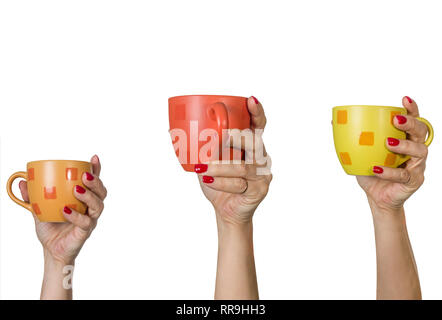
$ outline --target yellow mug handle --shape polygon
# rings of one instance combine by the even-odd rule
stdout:
[[[434,133],[433,128],[430,122],[424,118],[418,117],[416,119],[422,122],[427,126],[428,130],[428,136],[425,142],[423,143],[428,147],[432,142],[434,137]]]
[[[17,198],[14,194],[12,190],[12,185],[14,181],[18,178],[22,178],[27,181],[27,173],[22,171],[15,173],[11,175],[7,182],[7,192],[9,196],[14,202],[30,211],[31,212],[33,212],[31,204]]]
[[[427,126],[428,130],[428,135],[426,141],[423,143],[428,147],[432,142],[434,137],[434,133],[433,128],[430,122],[424,118],[418,117],[416,119],[421,122],[422,122]],[[410,156],[406,156],[400,161],[399,165],[410,159]]]

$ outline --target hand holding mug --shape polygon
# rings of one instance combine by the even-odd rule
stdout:
[[[385,143],[387,149],[396,154],[406,155],[410,158],[400,168],[391,168],[387,166],[378,165],[373,167],[373,172],[375,176],[358,176],[357,180],[359,184],[366,193],[370,203],[380,209],[389,211],[401,209],[404,203],[424,182],[424,174],[426,161],[428,153],[428,142],[430,138],[426,139],[428,133],[431,128],[423,122],[418,120],[419,114],[418,106],[415,101],[408,97],[404,97],[401,102],[407,111],[407,115],[395,115],[393,122],[394,126],[407,134],[406,139],[400,139],[388,137]]]
[[[260,169],[264,169],[270,163],[260,164],[256,161],[257,155],[255,148],[256,145],[262,145],[263,150],[263,155],[270,161],[262,144],[261,135],[256,133],[257,129],[262,132],[266,124],[266,119],[263,108],[256,98],[252,97],[247,100],[248,110],[251,116],[251,128],[255,141],[253,146],[243,146],[244,150],[246,154],[245,158],[253,159],[252,163],[246,163],[245,159],[238,163],[223,163],[218,161],[207,164],[197,164],[195,167],[204,194],[214,207],[216,212],[218,221],[236,225],[250,222],[255,211],[260,202],[264,199],[267,193],[272,177],[270,170],[266,168],[264,174],[260,173]]]
[[[92,172],[84,172],[78,177],[82,181],[76,181],[72,188],[72,192],[75,198],[87,208],[85,212],[79,213],[79,206],[66,204],[58,209],[60,215],[67,223],[50,222],[40,221],[39,216],[45,216],[45,212],[41,212],[45,209],[45,204],[41,204],[38,208],[39,212],[35,212],[36,206],[31,207],[35,221],[37,236],[43,246],[46,260],[63,265],[73,265],[75,259],[83,245],[93,231],[104,208],[103,201],[107,195],[107,191],[99,177],[101,169],[101,165],[98,156],[93,156],[90,165]],[[30,197],[28,186],[28,182],[20,181],[19,187],[25,203],[29,203]],[[50,191],[57,192],[55,187],[50,190],[45,190],[46,194]],[[72,174],[67,168],[66,175]],[[50,198],[52,197],[50,193],[44,195]],[[29,167],[27,176],[29,177]]]

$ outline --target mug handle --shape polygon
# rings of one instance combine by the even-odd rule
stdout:
[[[31,212],[33,212],[32,207],[30,203],[27,203],[22,200],[18,199],[14,194],[12,190],[12,185],[14,181],[18,178],[22,178],[27,181],[27,173],[22,171],[15,173],[11,175],[7,182],[7,192],[9,196],[14,202],[30,211]]]
[[[434,133],[433,128],[430,122],[427,120],[423,118],[419,117],[415,118],[419,121],[423,122],[427,127],[428,129],[428,136],[425,142],[423,143],[428,147],[432,142],[434,137]]]
[[[419,117],[415,118],[426,125],[428,130],[428,136],[425,142],[424,143],[427,147],[432,143],[434,136],[434,131],[432,126],[430,122],[424,118]],[[405,156],[399,164],[400,165],[406,161],[410,159],[410,157],[409,156]]]
[[[228,115],[227,108],[225,104],[221,102],[217,102],[213,104],[212,104],[208,110],[210,113],[213,110],[216,119],[217,125],[218,136],[221,138],[220,144],[222,144],[224,139],[223,134],[223,130],[227,130],[229,127]]]

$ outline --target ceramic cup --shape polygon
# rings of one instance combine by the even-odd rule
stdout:
[[[388,150],[386,146],[386,138],[391,137],[398,139],[406,139],[406,133],[396,128],[393,124],[393,120],[396,115],[406,115],[408,111],[404,108],[384,106],[350,105],[348,106],[338,106],[333,108],[333,134],[335,147],[338,158],[345,172],[350,175],[362,175],[367,176],[374,175],[372,170],[373,166],[378,166],[397,167],[409,159],[409,156],[393,153]],[[429,146],[433,139],[433,129],[430,123],[426,120],[422,118],[416,118],[428,126],[428,136],[424,144]]]
[[[194,171],[194,165],[214,160],[239,160],[244,157],[244,153],[240,150],[229,148],[227,153],[230,159],[222,159],[225,152],[226,134],[222,134],[229,129],[237,129],[241,130],[250,128],[250,116],[247,106],[247,98],[243,97],[214,95],[189,95],[169,98],[169,115],[170,131],[176,154],[184,170],[189,171]],[[217,143],[217,148],[207,148],[209,139],[216,139]]]
[[[82,175],[86,172],[92,172],[91,164],[88,162],[69,160],[45,160],[43,161],[35,161],[27,163],[27,171],[16,172],[9,177],[7,184],[7,191],[10,198],[16,203],[22,206],[35,214],[40,221],[45,222],[64,222],[66,221],[63,215],[63,208],[67,206],[85,215],[87,207],[74,197],[74,187],[78,185],[85,187],[82,181]],[[17,198],[12,191],[12,184],[17,177],[26,180],[29,199],[29,204]]]

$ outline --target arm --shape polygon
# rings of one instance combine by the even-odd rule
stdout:
[[[264,111],[260,103],[252,96],[248,101],[248,109],[251,116],[251,123],[255,144],[249,144],[245,143],[239,146],[233,145],[233,148],[244,150],[247,159],[252,161],[243,161],[239,164],[227,163],[215,163],[195,165],[195,168],[204,194],[214,207],[216,216],[218,231],[218,258],[215,295],[215,299],[258,299],[258,292],[253,249],[253,225],[252,221],[253,215],[260,202],[265,198],[272,178],[270,171],[270,159],[267,155],[261,139],[261,134],[266,122]]]
[[[407,231],[404,207],[405,201],[423,184],[425,167],[428,150],[424,143],[427,132],[427,126],[416,119],[419,115],[416,103],[408,97],[404,97],[402,101],[403,105],[407,110],[407,116],[400,115],[396,116],[393,123],[395,127],[407,133],[407,140],[400,140],[387,137],[386,148],[397,154],[409,155],[410,159],[402,166],[398,168],[391,168],[383,166],[373,166],[374,176],[357,176],[358,183],[366,193],[373,217],[375,235],[377,266],[377,299],[421,299],[421,292],[417,268]]]
[[[72,278],[71,278],[69,282],[67,281],[69,276],[72,277],[72,273],[74,271],[69,268],[69,270],[66,275],[64,272],[65,264],[59,261],[54,260],[49,253],[45,249],[44,258],[44,274],[42,286],[40,299],[45,300],[72,300]],[[74,261],[72,261],[71,266],[74,267]]]
[[[76,186],[73,192],[75,197],[86,205],[88,209],[87,214],[82,214],[68,207],[64,207],[63,214],[67,221],[66,223],[40,222],[34,214],[37,236],[43,246],[44,254],[44,273],[41,294],[41,299],[54,299],[61,300],[72,299],[72,276],[75,260],[85,242],[89,237],[96,226],[98,220],[103,210],[104,206],[103,202],[107,194],[107,191],[99,177],[101,169],[101,165],[97,156],[91,158],[92,169],[93,173],[86,173],[82,176],[82,180],[87,189],[80,186]],[[26,182],[21,181],[19,185],[22,195],[24,201],[29,202]]]
[[[218,225],[218,260],[216,282],[215,299],[258,299],[258,288],[255,267],[253,248],[253,226],[252,222],[241,225],[233,225],[220,222]]]
[[[377,272],[377,299],[421,299],[421,292],[417,268],[407,230],[404,208],[400,209],[396,212],[384,212],[378,208],[373,204],[371,207],[373,214],[376,248]]]

